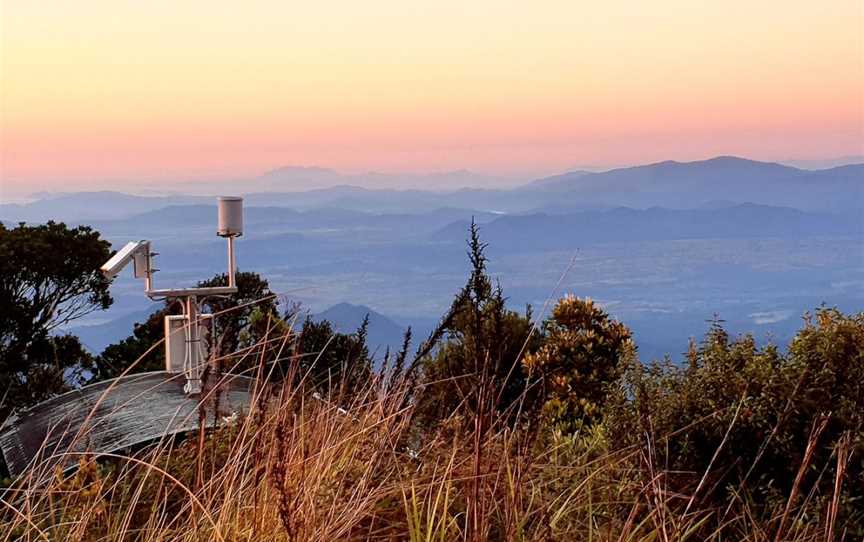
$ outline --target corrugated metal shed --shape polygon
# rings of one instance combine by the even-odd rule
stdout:
[[[43,402],[8,419],[0,430],[0,447],[10,471],[14,476],[24,472],[34,459],[60,463],[67,465],[75,463],[78,458],[73,456],[63,457],[58,455],[66,451],[108,453],[162,438],[166,436],[198,428],[200,398],[187,396],[183,391],[185,380],[184,375],[165,372],[152,372],[127,376],[86,386]],[[248,411],[253,391],[253,379],[244,376],[223,375],[218,390],[220,416]],[[208,418],[212,420],[212,403],[208,409]],[[208,396],[211,401],[215,395]]]

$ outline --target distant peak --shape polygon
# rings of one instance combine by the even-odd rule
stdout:
[[[312,315],[312,319],[319,320],[326,319],[335,324],[340,324],[343,326],[353,327],[359,325],[365,317],[369,317],[372,322],[377,324],[386,323],[389,325],[398,326],[388,317],[365,305],[357,305],[346,302],[340,302],[316,314]]]
[[[275,168],[265,172],[260,176],[265,177],[283,175],[326,175],[330,176],[337,175],[339,174],[334,170],[317,166],[300,166],[288,165]]]
[[[758,163],[769,163],[744,158],[731,155],[721,155],[703,161],[701,162],[708,163],[751,163],[749,164]]]
[[[763,162],[731,155],[720,155],[715,157],[699,160],[684,161],[672,160],[667,160],[635,167],[680,166],[717,165],[746,164],[774,164],[770,162]]]
[[[356,305],[346,302],[341,302],[331,306],[328,310],[336,310],[334,309],[343,310],[347,309],[358,310],[363,310],[370,311],[370,308],[362,305]]]
[[[359,317],[363,317],[367,314],[372,315],[378,315],[378,313],[369,307],[364,305],[357,305],[346,302],[341,302],[331,306],[318,314],[325,317],[337,314],[344,316],[345,315],[354,315]]]

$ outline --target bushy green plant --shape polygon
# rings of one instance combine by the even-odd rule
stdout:
[[[315,389],[327,395],[350,394],[370,380],[372,373],[372,363],[366,343],[368,316],[354,333],[339,333],[334,330],[332,324],[326,320],[316,321],[306,317],[297,338],[298,364],[298,376]]]
[[[720,503],[743,492],[757,505],[777,504],[805,491],[827,498],[835,493],[836,451],[840,438],[850,438],[853,461],[845,467],[844,483],[841,487],[844,518],[858,529],[864,528],[864,517],[860,513],[864,471],[862,462],[864,395],[861,388],[864,375],[864,319],[862,315],[846,316],[835,310],[822,308],[796,336],[785,356],[773,344],[759,348],[751,334],[732,339],[716,321],[701,344],[691,346],[686,365],[679,367],[667,362],[632,366],[607,413],[607,426],[615,449],[643,449],[637,460],[664,466],[667,470],[664,481],[672,490],[691,497],[692,502]],[[810,503],[816,512],[825,506],[815,496]]]
[[[537,351],[526,355],[523,364],[530,377],[540,381],[540,394],[543,399],[543,414],[551,424],[560,430],[571,432],[584,425],[593,423],[601,419],[609,386],[618,380],[627,364],[632,362],[635,356],[635,347],[629,329],[621,323],[613,319],[590,299],[582,299],[569,295],[559,301],[553,310],[551,318],[545,323],[542,344]]]

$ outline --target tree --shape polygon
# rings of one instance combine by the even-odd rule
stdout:
[[[524,315],[506,308],[506,300],[499,285],[494,285],[486,270],[485,244],[480,241],[478,226],[472,222],[468,244],[468,256],[473,268],[466,284],[458,294],[438,328],[421,348],[427,353],[422,360],[422,392],[417,403],[416,418],[420,425],[428,428],[460,409],[467,409],[471,413],[507,412],[511,419],[520,412],[530,410],[531,402],[520,357],[523,353],[533,351],[538,345],[538,335],[533,333],[530,306]]]
[[[305,378],[307,383],[329,395],[348,395],[368,384],[372,374],[372,365],[366,341],[368,323],[368,314],[360,327],[353,333],[339,333],[334,330],[332,324],[328,320],[315,321],[308,317],[305,319],[298,338],[299,366],[299,376]]]
[[[170,312],[167,305],[149,316],[145,322],[134,324],[133,333],[128,337],[106,347],[95,359],[94,380],[105,380],[119,376],[133,363],[138,362],[130,372],[137,373],[164,370],[165,365],[164,348],[154,347],[164,336],[164,317]]]
[[[235,276],[238,292],[229,296],[217,296],[206,298],[204,305],[207,310],[215,315],[215,325],[217,332],[217,356],[227,356],[242,348],[255,344],[265,330],[261,330],[257,333],[250,326],[252,315],[256,313],[276,317],[276,298],[269,288],[269,282],[256,273],[252,272],[238,272]],[[219,274],[209,280],[199,283],[199,287],[215,287],[228,286],[227,274]]]
[[[0,224],[0,345],[0,384],[7,396],[0,417],[4,419],[10,407],[27,406],[68,389],[93,362],[76,337],[56,333],[64,326],[94,311],[107,309],[113,302],[108,290],[109,282],[100,272],[100,267],[111,255],[109,243],[101,238],[99,233],[86,226],[69,228],[63,223],[49,222],[43,225],[29,226],[22,223],[11,230]]]
[[[628,363],[635,358],[635,349],[630,330],[623,324],[612,319],[590,299],[582,299],[569,295],[559,301],[553,311],[552,316],[544,325],[545,331],[544,344],[534,353],[529,353],[524,359],[524,365],[530,376],[539,379],[544,400],[543,411],[546,418],[560,429],[569,432],[600,419],[609,386],[619,379]]]
[[[236,276],[237,292],[227,296],[211,296],[201,300],[203,311],[215,314],[216,337],[212,339],[219,366],[215,368],[219,371],[233,366],[239,359],[235,353],[258,342],[266,332],[266,323],[261,322],[263,315],[277,319],[276,301],[267,281],[255,272],[238,272]],[[164,317],[169,314],[180,314],[181,308],[176,301],[168,300],[163,308],[155,312],[143,323],[135,325],[132,335],[105,348],[96,359],[96,378],[102,380],[118,376],[140,358],[144,356],[130,372],[135,373],[165,369],[164,347],[152,347],[164,337]],[[219,274],[208,280],[199,282],[198,287],[227,286],[227,275]]]

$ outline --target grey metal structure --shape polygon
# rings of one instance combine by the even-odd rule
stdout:
[[[151,251],[150,241],[144,240],[129,242],[101,267],[102,273],[109,279],[113,279],[131,262],[134,266],[134,277],[145,279],[145,294],[152,299],[202,297],[209,295],[228,295],[236,292],[236,257],[234,247],[234,240],[243,234],[243,198],[222,195],[218,198],[217,219],[218,223],[217,235],[227,239],[228,257],[228,286],[156,289],[153,284],[153,275],[158,271],[153,265],[153,259],[157,254]]]
[[[247,413],[254,394],[254,380],[248,377],[236,375],[222,375],[213,389],[193,398],[185,393],[183,375],[160,371],[126,376],[82,387],[38,404],[9,418],[0,429],[0,447],[11,474],[18,476],[30,466],[44,461],[51,465],[72,466],[78,461],[80,452],[107,453],[159,440],[164,437],[196,429],[199,425],[199,406],[204,402],[209,421],[215,415],[221,418]],[[214,399],[218,396],[219,412],[213,413]]]
[[[178,320],[168,315],[165,321],[166,334],[165,343],[166,370],[170,372],[184,372],[186,379],[184,389],[187,394],[195,395],[201,392],[201,378],[208,356],[208,349],[202,337],[202,321],[208,315],[201,315],[200,300],[208,296],[229,295],[237,292],[236,279],[236,256],[234,246],[235,239],[244,234],[243,198],[234,196],[223,196],[218,198],[217,215],[217,235],[226,239],[228,252],[227,286],[159,289],[154,288],[154,275],[157,271],[152,262],[157,254],[151,251],[151,241],[144,240],[129,242],[102,266],[101,271],[107,279],[114,279],[128,264],[133,263],[135,277],[144,279],[146,295],[152,299],[178,299],[183,309],[180,325],[183,334],[176,333]]]
[[[201,300],[208,296],[229,295],[237,292],[234,240],[243,234],[243,200],[239,197],[219,197],[218,202],[217,235],[226,238],[228,251],[228,286],[156,289],[153,284],[154,266],[150,240],[129,242],[100,268],[106,278],[112,279],[131,263],[136,278],[144,279],[146,295],[152,299],[175,299],[181,302],[183,314],[165,317],[165,371],[129,375],[74,390],[14,414],[0,427],[0,448],[11,473],[17,475],[32,465],[41,463],[69,465],[77,462],[79,452],[109,453],[196,428],[199,424],[199,405],[212,403],[214,394],[219,394],[220,415],[240,412],[251,403],[252,379],[234,375],[215,375],[211,378],[219,381],[214,389],[206,390],[201,379],[211,354],[208,339],[212,334],[214,317],[201,313]]]

